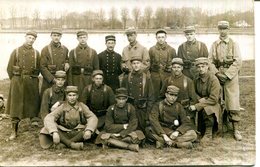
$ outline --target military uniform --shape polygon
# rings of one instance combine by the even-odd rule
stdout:
[[[53,85],[53,81],[55,77],[54,75],[56,71],[61,70],[65,71],[65,63],[67,63],[69,62],[68,57],[68,48],[60,43],[61,42],[57,43],[51,42],[51,43],[43,48],[41,52],[40,66],[42,77],[43,75],[43,80],[41,90],[41,96],[43,95],[44,91],[45,90]],[[54,31],[51,33],[56,33],[61,34],[61,32]]]
[[[152,83],[153,81],[154,93],[156,98],[159,97],[160,90],[162,85],[162,83],[165,79],[171,75],[171,61],[175,56],[176,58],[176,52],[174,48],[173,48],[165,42],[163,45],[162,43],[162,45],[157,42],[155,46],[154,46],[149,49],[150,63],[150,68]]]
[[[149,76],[141,70],[139,71],[133,71],[128,74],[129,75],[124,76],[122,83],[122,87],[125,87],[128,91],[129,98],[129,102],[134,105],[135,109],[136,107],[137,116],[139,123],[138,128],[144,131],[145,128],[148,120],[148,113],[151,109],[152,105],[155,100],[152,82]],[[136,60],[134,59],[139,57],[133,57],[131,60]]]
[[[111,105],[115,103],[115,97],[113,92],[111,88],[105,84],[101,85],[103,86],[98,87],[94,84],[90,84],[92,85],[87,85],[83,90],[81,97],[81,101],[88,106],[93,113],[98,117],[98,128],[100,131],[103,127],[105,123],[105,117],[107,110],[107,108]]]
[[[47,115],[44,119],[44,126],[41,131],[40,134],[40,143],[43,148],[49,148],[53,143],[50,134],[53,134],[54,132],[58,132],[61,142],[65,144],[67,147],[71,147],[71,143],[83,141],[83,136],[85,131],[89,130],[93,133],[96,129],[98,120],[94,113],[90,111],[88,107],[84,104],[80,102],[76,102],[75,106],[71,106],[68,102],[66,102],[60,106],[52,112]]]
[[[96,51],[88,46],[89,45],[84,45],[84,46],[79,44],[76,48],[70,51],[69,56],[69,61],[70,67],[68,79],[68,84],[71,85],[78,86],[79,92],[83,92],[82,91],[87,85],[91,84],[91,77],[93,70],[95,70],[99,69],[99,60]],[[76,33],[81,35],[81,32]]]
[[[175,140],[178,148],[178,145],[182,145],[182,143],[188,143],[190,144],[196,140],[197,136],[195,131],[196,129],[194,125],[187,119],[185,110],[181,104],[177,102],[175,102],[172,104],[170,103],[165,99],[161,101],[156,103],[153,107],[149,115],[149,119],[150,121],[151,127],[146,129],[147,135],[152,141],[156,141],[159,142],[164,143],[164,140],[162,136],[164,134],[168,135],[166,136],[171,136],[171,135],[174,131],[178,131],[180,134]],[[170,91],[167,86],[167,92],[175,93],[175,90],[174,92]],[[172,85],[168,87],[173,87]],[[177,92],[176,95],[177,97]]]
[[[114,92],[118,87],[119,89],[119,75],[122,73],[121,68],[121,55],[113,51],[114,52],[111,52],[107,50],[104,51],[98,54],[99,60],[99,65],[100,69],[104,72],[104,83],[111,87]]]
[[[4,97],[1,93],[0,95],[0,101],[1,99],[0,103],[2,100],[2,106],[0,106],[0,115],[5,114],[5,110]],[[0,118],[2,117],[1,115]]]
[[[187,41],[183,43],[178,47],[178,51],[177,55],[178,57],[183,59],[184,63],[184,65],[183,74],[187,76],[193,80],[194,78],[197,74],[196,68],[194,65],[195,59],[201,57],[208,57],[208,50],[206,45],[202,42],[195,39],[194,41]],[[195,31],[195,29],[193,26],[189,26],[183,31],[186,33]]]

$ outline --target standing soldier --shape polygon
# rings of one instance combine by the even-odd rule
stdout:
[[[144,132],[148,122],[148,113],[151,109],[153,103],[155,99],[154,94],[152,82],[149,76],[141,69],[142,65],[142,59],[138,56],[133,56],[131,59],[131,65],[133,70],[127,75],[123,78],[122,85],[124,87],[128,90],[128,94],[129,98],[128,99],[131,104],[135,107],[139,124],[138,123],[138,128]]]
[[[138,125],[138,120],[136,114],[135,108],[131,104],[127,103],[128,95],[126,88],[118,88],[116,91],[116,104],[110,106],[106,115],[105,127],[105,131],[100,133],[100,134],[97,139],[101,139],[100,141],[96,140],[96,144],[99,144],[100,142],[104,145],[112,146],[120,148],[127,149],[134,151],[138,151],[139,149],[139,145],[145,137],[142,131],[138,130],[136,130]]]
[[[113,35],[109,35],[105,37],[105,38],[107,49],[104,51],[98,54],[99,60],[99,64],[100,68],[104,73],[104,83],[111,87],[114,92],[118,87],[119,89],[119,75],[122,73],[121,68],[121,55],[115,52],[114,49],[116,42],[116,37]]]
[[[220,36],[218,40],[213,43],[210,52],[209,59],[214,65],[212,68],[212,70],[216,75],[220,82],[222,86],[223,92],[223,98],[225,101],[225,106],[229,121],[232,122],[234,134],[235,139],[239,141],[243,139],[238,129],[238,124],[241,119],[240,116],[239,85],[238,74],[242,64],[240,50],[238,44],[228,36],[229,28],[229,22],[225,21],[218,21],[218,28]],[[224,113],[224,124],[227,124],[227,117]]]
[[[56,83],[50,88],[46,89],[43,94],[42,99],[40,112],[42,120],[44,120],[45,116],[52,111],[62,104],[65,99],[65,95],[64,86],[66,79],[66,72],[64,71],[56,71],[55,76]]]
[[[189,108],[190,105],[195,105],[193,104],[197,103],[197,96],[195,92],[194,85],[193,81],[182,73],[183,67],[183,62],[181,58],[173,58],[172,63],[172,75],[166,79],[165,80],[163,83],[162,88],[160,92],[160,96],[164,98],[167,88],[169,85],[173,85],[179,88],[180,89],[178,95],[177,102],[181,103],[186,111],[186,115],[191,119],[192,123],[196,124],[195,123],[195,114],[194,112],[190,112],[188,108]]]
[[[183,64],[184,69],[183,70],[183,74],[187,76],[193,80],[197,73],[196,67],[194,65],[195,59],[201,57],[208,57],[208,50],[205,44],[204,43],[197,40],[196,39],[195,35],[196,35],[194,26],[187,26],[184,31],[187,41],[183,43],[179,46],[177,56],[183,59],[184,65]]]
[[[156,148],[161,148],[165,144],[169,146],[174,146],[180,148],[192,148],[193,146],[192,142],[193,142],[197,139],[197,135],[195,131],[196,129],[194,125],[187,119],[185,110],[181,104],[176,101],[178,97],[179,88],[173,85],[168,86],[165,94],[166,98],[161,101],[156,103],[153,107],[149,115],[149,119],[152,126],[146,129],[146,133],[148,137],[151,140],[156,142]]]
[[[165,30],[161,29],[156,32],[156,36],[157,42],[155,46],[151,47],[149,51],[150,61],[150,65],[151,77],[153,84],[155,97],[158,98],[162,84],[162,83],[166,78],[170,76],[171,72],[171,61],[175,56],[176,58],[176,52],[174,48],[167,44],[166,40],[167,36],[167,32]]]
[[[149,70],[150,65],[150,61],[149,54],[146,48],[139,43],[136,39],[137,37],[137,33],[135,29],[131,27],[127,29],[125,33],[130,44],[123,49],[122,58],[122,65],[121,63],[122,71],[126,73],[126,74],[130,71],[132,71],[132,67],[130,61],[133,56],[138,57],[141,59],[142,63],[142,71],[143,69],[145,73],[146,72]]]
[[[56,83],[55,74],[56,71],[61,70],[67,72],[69,68],[68,57],[68,50],[66,46],[62,45],[60,41],[62,36],[62,33],[60,29],[54,29],[52,30],[51,35],[51,39],[52,39],[51,43],[43,48],[41,52],[40,66],[42,77],[43,75],[43,80],[41,90],[41,97],[46,89],[51,87],[52,85]]]
[[[77,39],[79,42],[78,46],[74,49],[70,51],[69,56],[70,72],[69,70],[68,84],[71,85],[78,86],[79,92],[83,92],[82,91],[87,85],[91,84],[91,77],[93,70],[95,70],[99,69],[99,62],[98,57],[96,51],[88,46],[87,43],[88,35],[86,31],[82,30],[81,30],[77,32]]]
[[[78,101],[78,90],[76,86],[67,86],[65,92],[66,90],[66,102],[47,115],[44,119],[44,126],[41,131],[39,136],[40,144],[42,148],[46,149],[52,146],[53,144],[58,145],[64,145],[70,148],[77,150],[82,150],[84,145],[83,141],[91,139],[92,136],[97,126],[97,119],[95,115],[89,109],[86,105]]]
[[[216,76],[209,72],[209,65],[208,58],[204,58],[203,57],[195,59],[195,64],[198,70],[199,74],[195,80],[194,79],[195,86],[195,90],[199,97],[198,98],[198,103],[195,104],[190,106],[190,110],[194,112],[198,111],[198,130],[202,133],[200,134],[204,134],[201,140],[201,143],[205,144],[211,141],[213,136],[212,137],[213,127],[214,125],[218,125],[221,113],[219,101],[221,87],[218,80]]]
[[[12,126],[12,132],[9,140],[15,139],[17,135],[18,125],[21,119],[25,118],[33,118],[38,116],[40,104],[39,87],[39,81],[38,77],[40,72],[40,55],[38,51],[34,49],[32,45],[35,41],[37,37],[37,33],[34,31],[28,31],[25,36],[25,43],[21,46],[15,49],[12,53],[10,57],[7,69],[7,72],[11,81],[7,105],[7,114],[10,114]],[[37,123],[32,119],[32,123]]]
[[[88,106],[93,113],[98,117],[98,124],[97,128],[100,132],[103,128],[105,123],[105,118],[108,107],[115,103],[115,97],[112,89],[107,85],[103,83],[103,72],[100,70],[94,70],[92,75],[92,79],[93,83],[89,85],[86,86],[83,90],[81,97],[81,101]]]

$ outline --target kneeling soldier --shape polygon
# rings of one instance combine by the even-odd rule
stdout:
[[[49,148],[53,143],[56,144],[63,143],[60,145],[64,144],[68,147],[77,150],[83,150],[83,143],[82,141],[90,139],[97,126],[97,122],[98,122],[97,118],[94,113],[90,111],[88,107],[82,103],[77,101],[78,97],[78,88],[75,86],[67,86],[65,91],[66,93],[66,102],[50,113],[44,118],[44,128],[41,130],[39,140],[40,138],[40,144],[42,148]]]
[[[193,146],[192,142],[193,142],[197,139],[197,135],[195,131],[196,129],[195,127],[186,116],[186,113],[182,105],[176,101],[179,92],[179,88],[173,85],[168,86],[165,94],[166,98],[162,101],[159,102],[154,105],[149,115],[149,118],[151,126],[146,128],[146,133],[148,138],[152,141],[156,141],[156,148],[162,148],[164,144],[180,148],[192,148]]]
[[[103,147],[107,145],[130,150],[134,151],[138,151],[139,149],[139,144],[143,141],[145,137],[142,131],[138,130],[136,130],[138,125],[138,120],[136,114],[135,108],[130,104],[126,103],[128,98],[127,91],[125,88],[120,88],[116,90],[116,104],[109,107],[106,115],[105,128],[105,132],[101,132],[96,141],[96,145],[97,144],[103,143]]]

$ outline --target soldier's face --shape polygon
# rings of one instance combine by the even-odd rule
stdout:
[[[164,44],[166,40],[167,37],[165,33],[158,33],[156,36],[157,42],[160,44]]]
[[[51,36],[52,41],[55,43],[61,42],[60,41],[62,36],[61,35],[56,33],[52,33]]]
[[[25,38],[25,43],[28,45],[32,46],[36,39],[34,36],[30,35],[26,35]]]
[[[65,82],[65,78],[56,78],[56,85],[59,87],[63,87]]]
[[[190,42],[195,40],[195,32],[188,32],[190,33],[185,33],[185,36],[188,42],[189,40]]]
[[[74,92],[71,92],[67,93],[66,97],[68,102],[70,105],[74,105],[77,101],[78,97],[78,94]]]
[[[0,101],[0,108],[4,106],[4,102],[1,98]]]
[[[182,74],[183,66],[182,66],[178,64],[173,64],[172,67],[172,72],[175,73],[173,74],[177,76],[181,74]]]
[[[93,77],[93,81],[95,85],[99,87],[101,84],[102,86],[103,80],[103,76],[101,75],[96,75]]]
[[[112,40],[110,40],[106,42],[107,49],[110,51],[113,51],[115,46],[116,42]]]
[[[86,35],[82,35],[78,37],[77,38],[79,42],[79,44],[83,45],[87,44],[87,42],[88,36]]]
[[[219,28],[218,30],[221,37],[226,37],[228,35],[229,29],[225,28],[227,29],[221,29]]]
[[[141,68],[142,62],[138,61],[139,60],[134,60],[134,62],[133,60],[131,64],[134,71],[139,71]]]
[[[209,66],[206,64],[199,64],[196,66],[198,71],[200,75],[202,75],[208,72],[208,70]]]
[[[169,103],[173,104],[177,99],[177,95],[175,94],[169,93],[165,93],[166,99]]]
[[[127,100],[127,97],[116,97],[116,103],[119,108],[123,108],[126,104]]]
[[[132,34],[127,34],[127,38],[129,42],[130,43],[134,43],[136,40],[137,34],[135,33],[130,33]]]

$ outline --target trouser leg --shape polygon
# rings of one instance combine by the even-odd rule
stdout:
[[[176,141],[179,142],[193,142],[197,139],[197,135],[195,131],[194,130],[190,130],[186,132],[182,135],[176,138]]]
[[[125,142],[121,141],[117,139],[109,138],[107,141],[108,146],[113,146],[119,148],[125,149],[138,152],[139,150],[139,145],[137,144],[129,144]]]
[[[81,141],[82,141],[83,137],[83,135],[82,131],[79,131],[79,133],[76,133],[76,134],[73,138],[69,138],[71,137],[71,134],[68,133],[67,135],[67,132],[64,132],[59,130],[58,133],[60,137],[60,141],[66,145],[67,147],[77,150],[82,150],[83,148],[83,142],[78,142]],[[73,132],[71,133],[75,133],[76,132]]]
[[[18,127],[20,120],[20,119],[16,117],[12,117],[11,120],[11,130],[12,130],[11,134],[9,138],[9,140],[14,140],[17,136]]]

